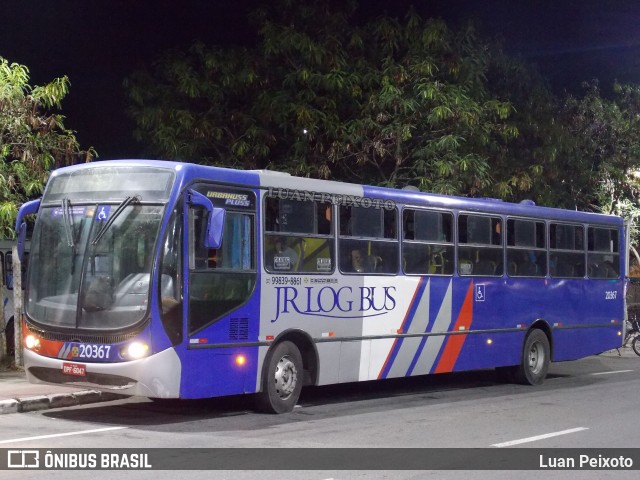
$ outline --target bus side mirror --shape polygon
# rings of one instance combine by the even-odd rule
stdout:
[[[24,250],[26,242],[26,236],[27,226],[25,221],[25,217],[31,214],[37,213],[40,207],[41,199],[37,199],[24,203],[19,209],[16,221],[17,241],[17,246],[18,256],[21,262],[24,260]]]
[[[205,241],[205,247],[211,249],[216,249],[220,248],[222,242],[225,218],[226,213],[225,209],[214,207],[209,198],[193,190],[188,190],[188,202],[189,204],[203,207],[207,212],[206,232]]]

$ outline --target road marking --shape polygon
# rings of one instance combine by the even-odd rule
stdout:
[[[0,441],[0,444],[5,444],[9,443],[30,441],[37,440],[69,436],[86,434],[103,432],[124,429],[129,427],[120,426],[118,427],[109,427],[97,429],[78,431],[56,434],[20,438]]]
[[[625,373],[632,372],[635,370],[621,370],[617,371],[601,372],[599,372],[589,374],[594,376],[597,375],[606,375],[610,374]]]
[[[585,427],[578,427],[572,429],[540,435],[496,444],[490,445],[498,448],[507,447],[520,444],[527,443],[549,438],[579,432],[589,429]]]

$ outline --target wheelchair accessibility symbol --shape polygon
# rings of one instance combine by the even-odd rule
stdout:
[[[109,214],[111,206],[110,205],[106,205],[104,206],[99,206],[98,209],[97,217],[97,221],[100,222],[106,221],[109,217]]]
[[[479,284],[475,286],[475,301],[478,302],[484,302],[486,297],[485,294],[485,285],[483,284]]]

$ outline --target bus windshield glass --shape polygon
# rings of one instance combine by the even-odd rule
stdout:
[[[54,175],[49,182],[43,200],[43,204],[53,202],[59,203],[66,199],[77,202],[84,200],[91,202],[102,201],[118,203],[128,196],[134,194],[139,195],[146,202],[166,202],[169,197],[175,176],[173,170],[158,168],[148,168],[129,166],[106,166],[87,169],[79,169]]]
[[[151,194],[151,205],[145,197],[151,191],[152,185],[147,190],[122,192],[123,182],[117,200],[115,190],[91,192],[94,197],[108,199],[103,202],[83,203],[79,194],[92,188],[78,184],[74,188],[57,188],[55,184],[47,190],[40,210],[38,223],[31,242],[31,258],[38,258],[29,275],[29,295],[26,305],[26,313],[35,322],[45,326],[86,330],[96,332],[114,332],[137,324],[146,318],[153,254],[165,205],[159,204],[158,185],[154,185],[156,195]],[[101,184],[115,188],[119,183],[113,180],[103,180]],[[78,180],[66,179],[66,187]],[[124,179],[120,174],[116,178]]]

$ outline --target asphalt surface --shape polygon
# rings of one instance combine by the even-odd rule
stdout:
[[[0,368],[0,414],[19,413],[93,403],[109,401],[125,398],[124,396],[113,393],[78,387],[40,384],[32,384],[27,381],[25,371],[18,367]],[[624,356],[637,357],[630,347],[626,347],[600,354],[606,356]]]

